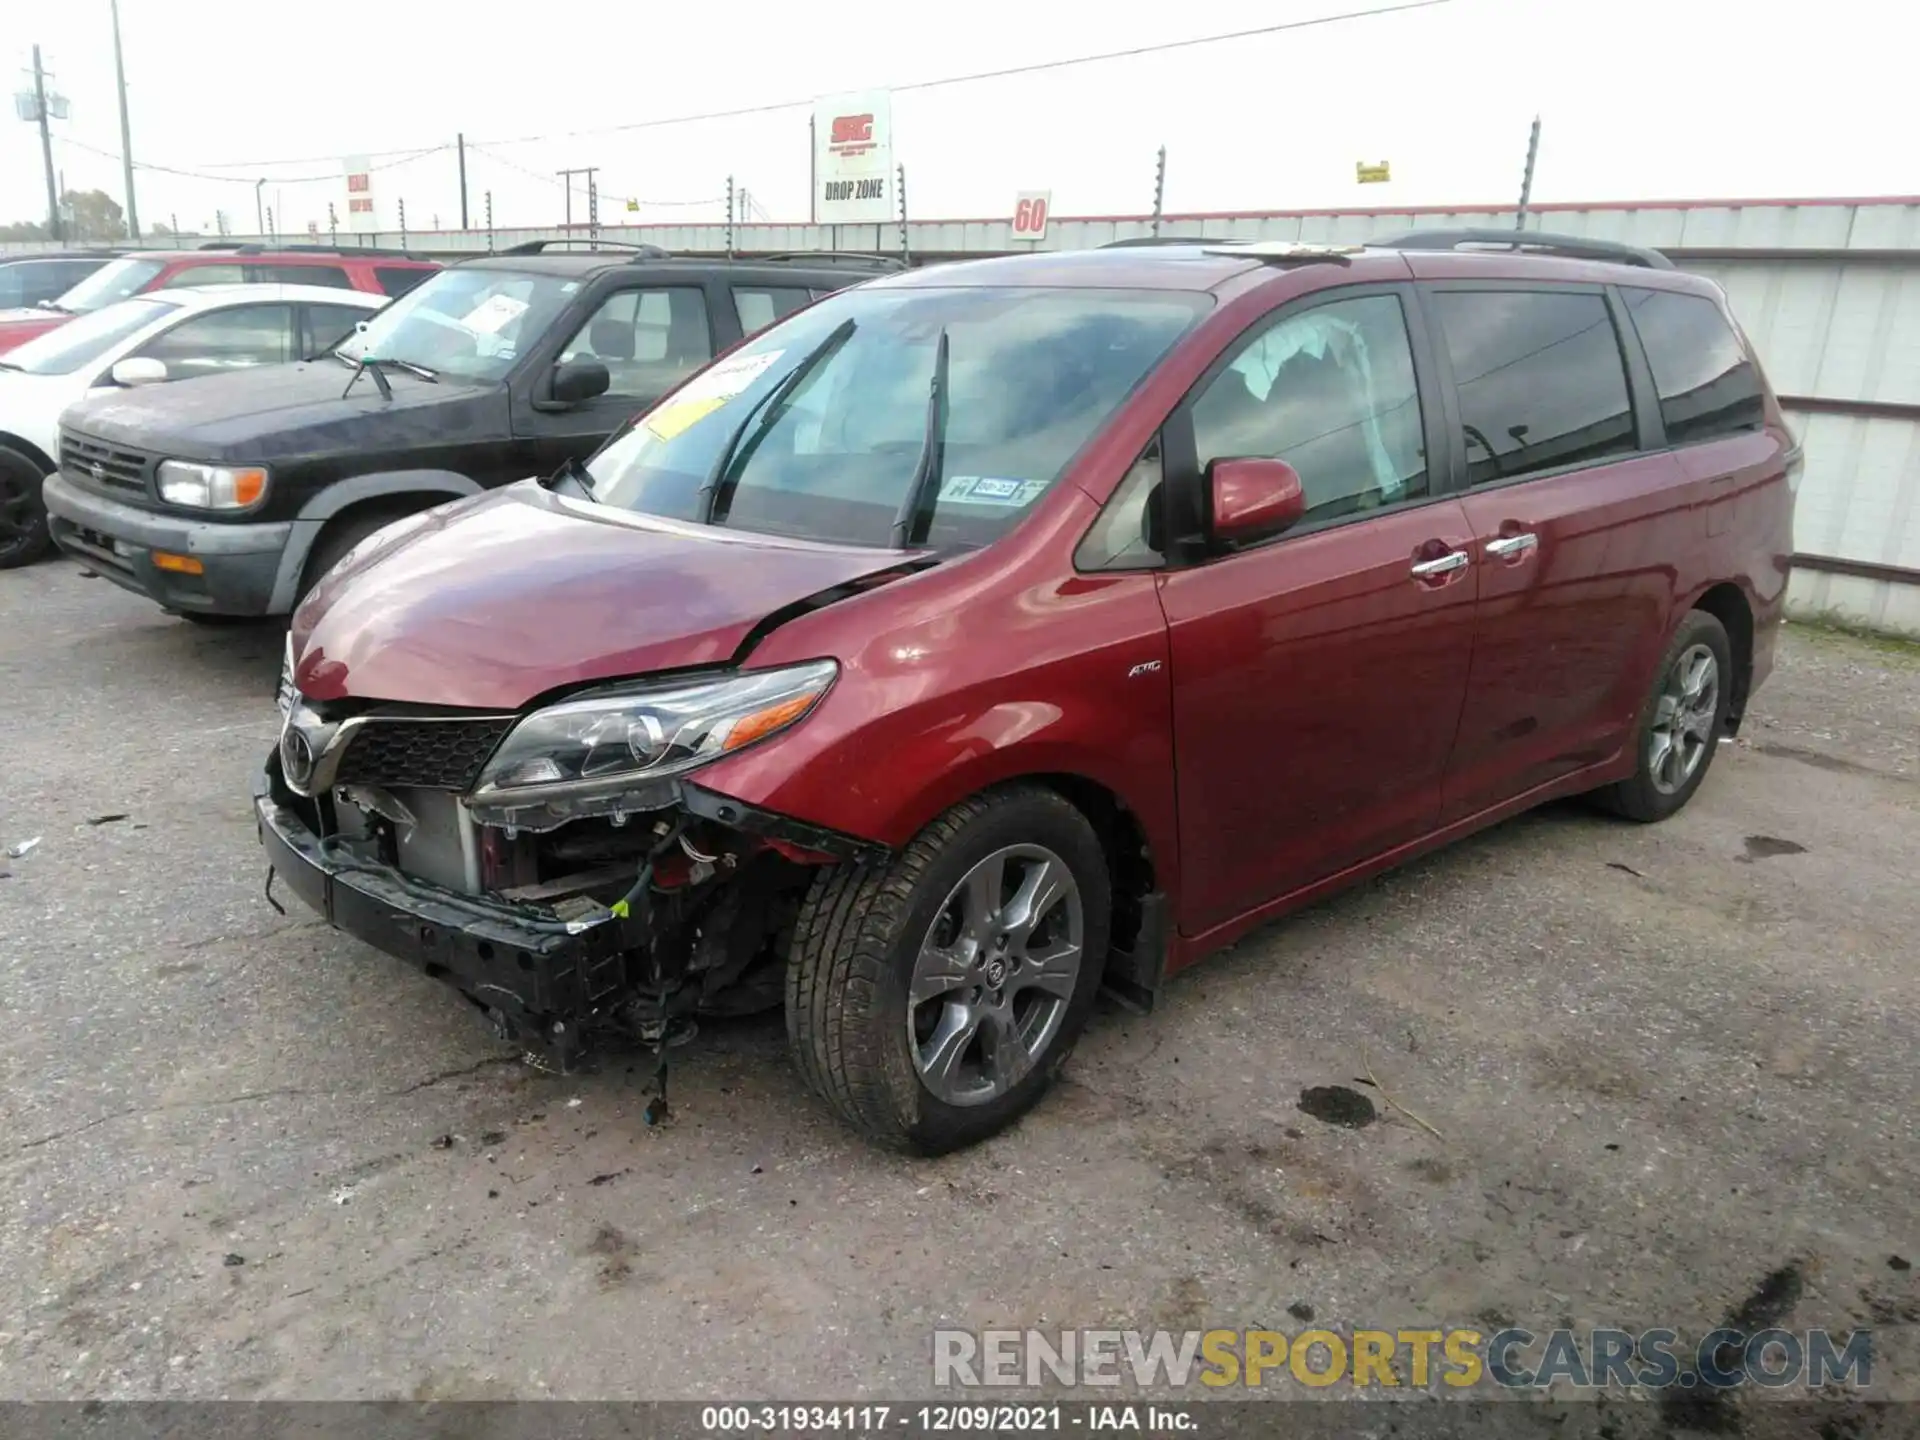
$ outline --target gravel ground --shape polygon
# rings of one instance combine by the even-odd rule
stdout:
[[[0,880],[0,992],[7,1021],[0,1147],[0,1396],[33,1397],[895,1397],[928,1394],[935,1326],[1291,1327],[1308,1311],[1333,1326],[1621,1324],[1703,1330],[1768,1290],[1788,1326],[1877,1324],[1895,1346],[1920,1322],[1920,1283],[1894,1259],[1920,1255],[1916,1078],[1920,1049],[1920,655],[1795,628],[1747,726],[1683,816],[1641,829],[1563,805],[1520,819],[1267,930],[1176,981],[1152,1018],[1100,1015],[1057,1092],[1014,1134],[935,1163],[876,1154],[841,1129],[795,1081],[778,1017],[709,1028],[674,1060],[672,1124],[647,1128],[641,1077],[624,1061],[564,1080],[522,1068],[448,991],[290,907],[284,918],[265,905],[245,775],[273,736],[278,630],[195,628],[56,562],[0,576],[0,844],[45,837]],[[1305,1087],[1370,1093],[1381,1118],[1347,1129],[1299,1108]],[[1911,1400],[1920,1368],[1884,1362],[1877,1377]],[[1356,1081],[1368,1071],[1437,1138]]]

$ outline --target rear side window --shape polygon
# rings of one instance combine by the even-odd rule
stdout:
[[[800,288],[735,285],[732,292],[742,333],[753,334],[810,303],[813,297],[808,290]]]
[[[1718,306],[1707,297],[1636,288],[1624,290],[1630,314],[1645,349],[1658,394],[1661,414],[1669,442],[1682,445],[1760,428],[1765,419],[1760,374]]]
[[[1498,483],[1546,470],[1596,462],[1637,449],[1626,374],[1618,339],[1603,295],[1593,292],[1442,290],[1428,295],[1450,358],[1459,399],[1471,485]]]
[[[352,281],[344,269],[338,266],[319,264],[277,264],[250,267],[256,279],[270,283],[295,284],[352,289]]]
[[[238,264],[186,265],[166,277],[157,289],[244,283],[246,276],[242,266]]]
[[[381,291],[391,298],[403,295],[426,279],[434,272],[426,267],[402,267],[376,266],[374,270],[375,279]]]

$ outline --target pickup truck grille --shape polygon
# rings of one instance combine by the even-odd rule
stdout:
[[[63,428],[60,435],[60,469],[66,474],[81,478],[96,488],[146,495],[145,473],[148,457],[143,453],[115,446]]]
[[[371,719],[357,727],[342,756],[332,782],[336,785],[362,784],[386,787],[415,787],[463,792],[471,788],[486,760],[516,721],[513,716],[455,720]]]

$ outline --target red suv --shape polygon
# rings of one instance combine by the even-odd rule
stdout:
[[[0,353],[4,353],[74,318],[138,294],[171,287],[260,282],[325,286],[397,297],[440,268],[439,263],[400,251],[312,246],[266,248],[256,245],[210,243],[196,251],[133,251],[98,267],[55,299],[42,301],[30,307],[0,310]]]
[[[1718,288],[1643,250],[1535,234],[1445,232],[1348,250],[1226,243],[1023,256],[935,267],[860,284],[789,316],[698,373],[576,467],[404,519],[350,551],[295,612],[282,684],[283,735],[255,782],[258,823],[273,871],[334,924],[451,982],[529,1048],[566,1067],[605,1032],[666,1045],[695,1015],[783,1005],[799,1070],[832,1107],[879,1141],[934,1152],[983,1138],[1033,1104],[1067,1056],[1102,986],[1144,1006],[1171,973],[1300,904],[1552,798],[1585,792],[1630,820],[1659,821],[1687,803],[1771,666],[1786,581],[1799,449]]]

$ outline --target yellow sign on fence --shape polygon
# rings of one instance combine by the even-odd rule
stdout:
[[[1362,162],[1356,163],[1356,172],[1357,182],[1362,184],[1387,182],[1391,179],[1389,162],[1383,161],[1376,164]]]

